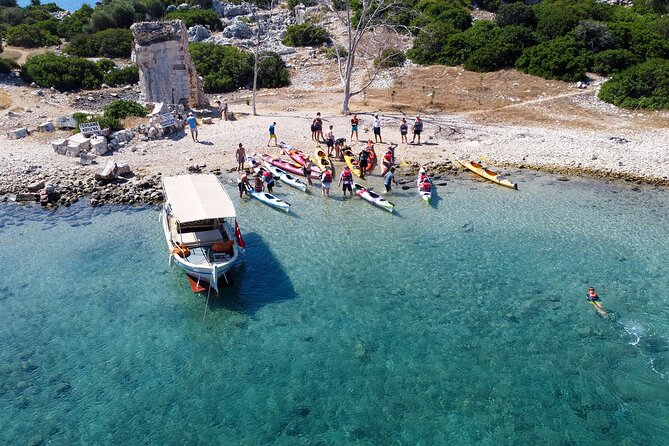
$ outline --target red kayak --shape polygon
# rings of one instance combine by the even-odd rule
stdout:
[[[308,162],[308,156],[306,155],[300,150],[292,146],[281,141],[279,144],[279,146],[282,150],[284,154],[288,155],[292,160],[299,164],[303,166]]]
[[[260,156],[261,159],[274,166],[294,174],[304,176],[302,169],[302,166],[298,165],[298,164],[286,161],[279,158],[274,158],[268,154],[264,154]],[[316,165],[312,165],[311,172],[311,178],[316,179],[320,179],[321,171]]]

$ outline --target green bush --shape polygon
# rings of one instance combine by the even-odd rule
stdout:
[[[122,119],[131,116],[145,117],[149,111],[146,108],[137,102],[132,100],[124,100],[114,100],[104,108],[104,116],[118,119]]]
[[[394,48],[385,48],[378,57],[374,58],[374,67],[389,68],[401,66],[406,60],[406,56],[404,52],[398,49]]]
[[[17,69],[21,67],[18,63],[11,59],[4,58],[0,58],[0,73],[6,74],[10,73],[13,69]]]
[[[260,55],[260,58],[258,68],[258,88],[277,88],[290,85],[289,74],[284,61],[281,59],[280,55],[274,52],[265,52]]]
[[[480,20],[475,22],[470,28],[461,33],[455,34],[448,39],[440,54],[440,62],[447,65],[459,65],[464,63],[469,57],[475,51],[486,46],[497,38],[500,28],[492,21]]]
[[[581,21],[574,31],[575,37],[581,40],[590,51],[597,52],[610,48],[614,44],[614,39],[610,32],[609,32],[606,24],[601,22],[586,20],[588,21]]]
[[[501,3],[501,0],[474,0],[472,3],[480,8],[480,9],[493,12],[497,11],[500,7]]]
[[[210,43],[204,43],[200,42],[189,45],[192,60],[196,68],[198,74],[204,78],[204,88],[207,93],[229,92],[251,84],[253,73],[253,56],[249,53],[230,46],[222,46]]]
[[[323,55],[326,59],[336,59],[338,52],[340,57],[345,58],[348,56],[348,51],[342,46],[332,46],[328,47],[324,47],[321,51]]]
[[[669,109],[669,60],[663,59],[651,59],[641,64],[633,66],[615,75],[601,86],[599,98],[605,101],[624,108],[634,109],[638,108],[651,109]]]
[[[570,3],[562,2],[543,2],[533,7],[537,21],[536,31],[547,40],[553,39],[565,35],[574,29],[578,24],[581,19],[587,18],[581,11],[577,10],[575,6]]]
[[[532,7],[521,2],[511,3],[502,5],[497,12],[495,19],[496,23],[501,27],[513,25],[520,25],[532,28],[536,27],[536,17]]]
[[[81,35],[74,38],[69,44],[63,48],[66,53],[81,57],[97,57],[126,58],[130,57],[133,45],[133,37],[130,29],[117,29],[111,28],[88,35]]]
[[[78,112],[72,115],[78,125],[83,123],[94,122],[98,122],[101,129],[109,128],[112,131],[117,131],[123,129],[123,125],[121,123],[119,119],[114,118],[105,116],[97,115],[92,115],[85,113]],[[75,133],[79,133],[79,129],[77,127]]]
[[[59,38],[44,30],[35,25],[20,24],[16,26],[8,28],[6,31],[5,36],[7,44],[27,48],[31,48],[55,45],[58,45],[60,42]]]
[[[624,50],[615,49],[611,50],[605,50],[598,53],[593,56],[593,64],[592,68],[593,72],[606,76],[623,70],[637,63],[638,61],[635,55],[630,50]]]
[[[420,32],[414,40],[413,47],[407,51],[407,55],[413,62],[421,64],[436,64],[441,62],[440,54],[450,37],[461,33],[451,24],[441,23],[435,22],[428,25]]]
[[[58,56],[52,53],[47,53],[30,57],[22,67],[21,72],[21,76],[27,83],[34,82],[40,86],[48,88],[53,87],[61,91],[67,91],[81,88],[90,89],[94,89],[98,87],[102,80],[103,74],[99,67],[93,62],[81,58],[62,56]]]
[[[296,25],[292,25],[287,28],[286,35],[282,41],[283,44],[287,46],[297,47],[312,46],[319,46],[329,41],[330,40],[329,35],[325,29],[319,26],[307,23]]]
[[[570,36],[564,36],[526,49],[517,60],[516,68],[526,73],[550,79],[555,79],[567,81],[577,81],[583,78],[589,65],[588,54],[583,43]]]
[[[59,36],[67,39],[71,39],[82,34],[84,29],[88,24],[94,9],[87,4],[83,4],[80,9],[72,14],[67,16],[60,21],[57,28]]]
[[[472,23],[472,19],[471,14],[468,8],[470,2],[462,2],[450,0],[421,0],[415,5],[415,9],[420,13],[411,22],[411,27],[423,28],[434,23],[438,23],[451,26],[458,30],[463,31],[469,28]]]
[[[464,68],[473,71],[482,72],[495,71],[504,68],[513,66],[524,49],[536,44],[536,38],[533,32],[528,28],[516,25],[502,28],[498,31],[491,35],[490,43],[475,50],[471,53],[464,63]]]
[[[183,20],[187,27],[191,27],[195,25],[209,26],[212,31],[222,30],[223,28],[222,24],[217,13],[212,10],[190,9],[185,10],[180,10],[169,13],[164,16],[162,20]]]
[[[115,69],[107,73],[104,77],[104,83],[110,86],[118,86],[136,84],[139,80],[139,71],[137,65],[132,65],[119,69]]]
[[[96,62],[96,64],[103,74],[104,73],[108,73],[115,69],[116,69],[116,65],[114,61],[109,59],[101,59]]]

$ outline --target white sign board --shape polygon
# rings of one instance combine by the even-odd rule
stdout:
[[[164,128],[172,126],[176,126],[176,122],[174,116],[170,113],[164,113],[159,115],[160,119],[160,126]]]
[[[102,131],[98,122],[91,122],[89,123],[83,123],[79,125],[79,127],[80,131],[83,136],[90,136],[92,135],[101,133]]]

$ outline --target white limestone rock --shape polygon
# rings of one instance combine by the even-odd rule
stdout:
[[[25,137],[28,136],[28,132],[27,128],[17,128],[19,129],[15,129],[8,132],[8,135],[10,139],[20,139]]]

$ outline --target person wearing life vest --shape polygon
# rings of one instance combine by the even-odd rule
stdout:
[[[264,189],[264,185],[262,180],[259,175],[257,175],[255,176],[254,185],[254,191],[257,192],[263,192]]]
[[[421,190],[425,192],[430,192],[431,188],[431,184],[429,180],[425,177],[421,184]]]
[[[327,195],[329,196],[330,187],[332,182],[332,173],[329,167],[326,167],[321,176],[322,189],[322,193],[323,195]]]
[[[263,169],[262,176],[262,178],[263,182],[267,185],[267,189],[270,194],[273,192],[273,188],[275,183],[274,177],[273,176],[269,170]]]
[[[383,170],[381,175],[384,176],[389,171],[392,164],[392,153],[389,149],[384,156],[382,162],[383,166]]]
[[[413,144],[416,138],[417,136],[418,138],[418,144],[421,145],[420,136],[423,129],[423,122],[419,116],[416,116],[416,118],[413,127],[413,133],[412,144]]]
[[[600,300],[600,298],[593,287],[590,287],[586,296],[586,299],[594,305],[599,313],[603,316],[606,316],[607,314]]]
[[[339,183],[342,187],[344,198],[346,194],[347,189],[352,197],[352,190],[353,176],[350,169],[347,165],[340,175]]]

